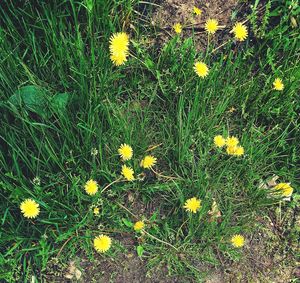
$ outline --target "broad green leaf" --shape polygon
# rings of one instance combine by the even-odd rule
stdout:
[[[35,113],[43,117],[47,117],[49,116],[48,105],[48,94],[46,90],[41,87],[34,85],[28,85],[30,86],[26,86],[22,87],[13,94],[8,100],[9,102],[17,108],[24,107],[25,109]]]
[[[137,245],[137,253],[139,257],[141,257],[144,251],[144,248],[143,247],[139,245],[138,247]]]
[[[59,112],[64,111],[66,108],[67,104],[69,100],[69,93],[58,93],[52,98],[51,103],[51,107],[55,110]]]
[[[124,218],[122,218],[123,223],[128,227],[131,228],[133,227],[133,223],[130,221]]]

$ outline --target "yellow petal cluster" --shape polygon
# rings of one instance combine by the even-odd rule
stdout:
[[[226,142],[225,138],[221,135],[218,135],[214,137],[214,143],[216,147],[220,147],[220,148],[224,146],[226,143]]]
[[[208,19],[205,24],[205,30],[210,34],[215,34],[215,33],[218,29],[218,21],[215,19]]]
[[[133,227],[136,232],[137,230],[137,232],[142,230],[143,228],[144,230],[145,224],[143,221],[137,221],[134,225],[134,227]]]
[[[238,234],[236,235],[235,235],[231,238],[231,242],[234,247],[239,248],[243,247],[245,242],[245,238],[242,235]]]
[[[27,199],[23,201],[20,206],[20,209],[23,214],[24,217],[29,218],[36,218],[39,214],[40,213],[39,204],[35,201],[31,199]]]
[[[240,41],[244,41],[248,36],[248,34],[247,27],[241,23],[239,21],[233,28],[233,32],[235,36],[236,40]]]
[[[284,85],[281,79],[280,78],[276,78],[273,83],[273,86],[274,90],[281,91],[284,89]]]
[[[157,158],[155,158],[155,157],[151,155],[146,155],[148,156],[145,156],[143,160],[140,162],[140,166],[146,169],[152,168],[156,163],[157,162]]]
[[[289,183],[280,183],[275,186],[275,190],[276,190],[284,197],[289,197],[291,196],[293,192],[293,188],[291,187]]]
[[[134,170],[132,168],[125,165],[123,165],[122,168],[122,174],[127,181],[131,181],[135,180],[134,175]]]
[[[109,45],[110,53],[110,58],[114,65],[119,66],[123,64],[127,61],[129,42],[129,38],[127,34],[123,32],[119,32],[114,34],[113,34],[110,39],[110,47]]]
[[[131,146],[126,144],[123,144],[119,147],[118,152],[121,157],[123,161],[126,161],[131,159],[133,155],[133,150]]]
[[[193,10],[194,14],[199,15],[203,14],[202,13],[202,10],[195,6],[194,5]]]
[[[87,181],[84,187],[87,194],[90,195],[95,195],[98,191],[98,186],[97,182],[91,179],[92,180]]]
[[[173,30],[174,28],[175,33],[180,34],[182,31],[182,25],[179,23],[177,23],[173,25]]]
[[[207,76],[209,71],[209,69],[207,65],[203,62],[199,61],[196,61],[194,65],[194,70],[199,77],[203,78]]]
[[[98,236],[94,239],[94,247],[96,250],[97,251],[101,253],[107,252],[110,248],[111,246],[111,242],[112,242],[110,237],[102,234]]]
[[[196,213],[201,207],[201,200],[196,198],[197,197],[192,197],[194,198],[191,198],[186,201],[184,206],[183,206],[186,210],[187,211],[194,213]]]

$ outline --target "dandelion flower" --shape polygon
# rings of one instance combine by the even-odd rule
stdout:
[[[96,250],[97,251],[103,253],[109,250],[111,246],[111,238],[108,236],[102,234],[98,236],[94,239],[94,247]]]
[[[194,69],[197,75],[202,78],[206,77],[208,75],[209,69],[205,63],[204,62],[196,61],[194,65]]]
[[[239,235],[235,235],[231,238],[231,242],[234,247],[239,248],[243,247],[244,246],[245,238],[241,235],[237,234]]]
[[[248,36],[247,26],[246,28],[246,26],[239,22],[234,26],[233,30],[236,40],[240,41],[244,41]]]
[[[39,214],[40,213],[39,204],[34,201],[35,200],[29,199],[27,199],[23,201],[20,206],[21,212],[23,213],[24,217],[29,218],[36,218]]]
[[[232,137],[228,137],[226,140],[226,145],[229,147],[233,147],[237,146],[239,142],[238,138],[237,138],[233,136]]]
[[[275,188],[276,190],[281,193],[283,197],[289,197],[291,196],[293,192],[293,188],[291,187],[289,183],[280,183],[275,186]]]
[[[215,34],[215,33],[218,29],[218,21],[214,19],[208,19],[205,24],[205,30],[210,34]]]
[[[157,160],[157,158],[156,158],[151,155],[147,155],[149,156],[145,156],[143,160],[140,162],[140,166],[147,169],[152,168],[152,166],[154,166],[156,164]]]
[[[173,25],[173,28],[176,33],[179,34],[182,32],[182,25],[179,23],[177,23]]]
[[[284,85],[281,79],[280,78],[276,78],[273,83],[273,86],[275,90],[282,91],[284,89]]]
[[[226,141],[223,136],[219,135],[218,135],[214,137],[214,142],[215,146],[219,147],[223,147],[226,143]]]
[[[235,155],[237,148],[236,146],[227,146],[226,151],[228,155]]]
[[[137,232],[143,229],[144,229],[145,225],[143,221],[137,221],[134,225],[134,227],[133,227],[136,232],[137,230]]]
[[[113,34],[110,39],[110,45],[109,47],[111,55],[110,57],[113,63],[117,66],[124,64],[127,60],[129,42],[129,38],[127,34],[123,32],[118,32],[120,33]]]
[[[193,12],[197,15],[201,15],[202,14],[202,10],[197,7],[194,6],[193,8]]]
[[[135,179],[133,173],[134,175],[134,170],[132,168],[128,167],[125,165],[123,165],[122,168],[122,174],[125,178],[125,179],[129,181],[133,181]]]
[[[127,61],[127,55],[124,53],[114,53],[112,54],[111,54],[110,58],[114,65],[119,66],[123,64]]]
[[[238,146],[234,148],[236,149],[235,150],[234,155],[239,156],[245,155],[244,154],[244,148],[242,146]]]
[[[99,215],[100,211],[101,210],[97,207],[96,206],[93,210],[94,215]]]
[[[87,194],[90,195],[94,195],[96,194],[98,190],[98,186],[97,182],[91,179],[92,180],[87,181],[84,187]]]
[[[126,144],[122,144],[118,150],[119,155],[120,155],[124,162],[125,161],[130,160],[132,158],[133,154],[133,150],[131,146]]]
[[[184,209],[185,207],[186,211],[189,211],[195,213],[201,208],[201,200],[196,198],[197,197],[194,197],[189,199],[185,202]]]

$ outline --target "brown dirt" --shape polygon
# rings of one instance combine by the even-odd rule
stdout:
[[[211,39],[216,44],[218,44],[229,38],[228,31],[223,30],[230,28],[233,24],[232,19],[232,13],[238,11],[241,7],[238,0],[226,0],[228,1],[221,0],[203,1],[185,0],[164,0],[153,14],[151,18],[151,24],[161,31],[158,35],[158,40],[160,44],[167,41],[171,37],[175,35],[171,27],[176,23],[181,23],[183,27],[183,31],[181,37],[186,38],[192,36],[192,30],[194,30],[194,38],[196,43],[197,49],[203,49],[207,44],[207,36],[204,29],[204,25],[207,19],[212,18],[217,19],[221,28]],[[202,10],[202,14],[199,16],[193,14],[193,9],[194,5]]]

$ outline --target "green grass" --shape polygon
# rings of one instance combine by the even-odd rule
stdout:
[[[291,17],[299,19],[297,7],[289,8],[291,3],[282,4],[278,1],[271,1],[271,10],[262,16],[268,24],[260,26],[255,11],[250,16],[249,25],[251,40],[236,45],[232,42],[212,53],[217,46],[210,45],[207,52],[196,52],[194,39],[171,38],[158,53],[156,46],[147,45],[143,38],[156,36],[156,30],[138,23],[134,12],[139,6],[138,1],[87,1],[95,4],[91,10],[84,7],[85,1],[38,1],[34,3],[14,4],[10,1],[4,1],[0,9],[0,141],[1,229],[0,279],[12,282],[17,278],[21,282],[29,282],[33,273],[40,280],[50,258],[60,256],[67,260],[84,249],[92,260],[97,255],[92,246],[92,239],[101,232],[108,233],[114,240],[112,248],[106,257],[117,257],[122,248],[122,233],[135,233],[123,221],[137,221],[121,204],[131,211],[135,211],[137,203],[144,206],[154,200],[156,212],[149,221],[147,232],[160,240],[144,235],[142,244],[149,269],[161,264],[167,264],[171,273],[201,280],[201,275],[193,265],[195,259],[215,265],[219,264],[218,254],[236,260],[244,253],[229,246],[229,239],[234,234],[241,233],[247,237],[253,230],[256,217],[276,207],[279,199],[271,198],[267,192],[259,188],[259,183],[275,174],[284,182],[291,182],[296,194],[299,183],[299,120],[300,100],[298,91],[300,73],[299,60],[298,31],[290,26]],[[143,172],[138,163],[150,146],[162,144],[150,152],[159,159],[155,170],[174,179],[147,174],[144,180],[116,183],[102,194],[91,197],[84,192],[84,183],[91,178],[97,180],[101,188],[119,178],[121,165],[116,149],[125,141],[134,148],[134,158],[130,163],[138,174]],[[46,118],[25,108],[13,108],[8,100],[21,86],[36,85],[45,89],[49,100],[58,93],[69,93],[69,102],[65,111],[58,112],[51,108]],[[126,30],[132,40],[130,51],[132,55],[125,65],[117,68],[110,63],[108,46],[111,33]],[[237,136],[246,150],[243,158],[228,157],[222,150],[215,150],[212,137],[219,134]],[[36,220],[30,221],[21,216],[19,205],[25,198],[33,198],[40,204],[41,212]],[[194,196],[201,198],[203,206],[199,214],[189,216],[182,208],[185,200]],[[210,74],[204,79],[198,79],[193,70],[194,59],[202,59],[210,66]],[[214,198],[222,212],[222,223],[209,222],[208,214]],[[280,76],[286,85],[283,92],[272,91],[272,81]],[[90,207],[100,203],[100,217],[93,216]],[[262,38],[253,37],[251,29],[258,29]],[[41,185],[32,184],[35,177],[41,178]],[[128,202],[128,193],[135,197],[135,203]],[[92,147],[98,150],[96,158],[91,156]],[[135,30],[129,28],[131,21],[137,25]],[[177,250],[171,248],[163,241],[173,245]],[[282,206],[296,205],[293,201]],[[232,113],[228,111],[233,107],[237,110]]]

